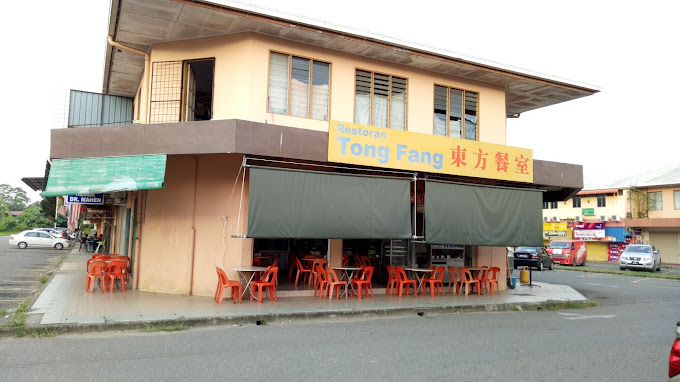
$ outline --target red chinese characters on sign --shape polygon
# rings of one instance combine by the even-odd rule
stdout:
[[[466,166],[467,164],[465,160],[467,149],[463,148],[462,150],[459,145],[454,149],[452,149],[452,157],[453,163],[452,161],[451,165],[456,165],[457,167]]]
[[[509,164],[508,158],[508,154],[507,153],[497,152],[495,156],[495,161],[497,169],[497,172],[503,171],[507,173]]]
[[[518,156],[520,157],[515,158],[515,162],[517,163],[517,170],[516,172],[520,174],[529,174],[528,169],[528,162],[529,158],[526,158],[522,155]]]
[[[451,149],[451,165],[455,165],[457,167],[466,167],[467,165],[466,159],[467,149],[457,146]],[[510,165],[509,154],[506,152],[499,152],[494,155],[494,162],[496,166],[496,172],[503,172],[508,173]],[[516,162],[515,173],[528,175],[529,173],[530,158],[526,158],[521,154],[513,160]],[[480,148],[477,152],[473,153],[476,158],[476,162],[474,169],[486,170],[487,160],[489,153],[485,152]]]

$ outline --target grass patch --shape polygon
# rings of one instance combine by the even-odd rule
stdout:
[[[160,324],[156,325],[142,329],[143,332],[172,332],[188,330],[189,326],[185,324]]]
[[[28,306],[31,302],[31,299],[29,298],[20,303],[16,311],[10,314],[10,321],[4,326],[11,327],[17,327],[19,328],[25,326],[26,321],[28,317]]]
[[[0,316],[5,316],[9,314],[9,313],[6,309],[2,309],[1,311],[0,309]]]
[[[554,269],[563,270],[581,272],[597,273],[638,277],[680,280],[680,275],[659,273],[655,272],[654,273],[642,271],[620,270],[605,269],[595,268],[581,267],[559,266]]]
[[[58,329],[52,330],[45,328],[38,328],[30,330],[26,330],[23,328],[19,328],[16,333],[16,337],[21,338],[25,337],[38,338],[46,338],[55,337],[59,333]]]
[[[22,231],[0,231],[0,236],[9,236],[20,232]]]
[[[38,280],[40,283],[41,284],[46,284],[49,279],[50,278],[46,275],[41,275],[38,279]]]

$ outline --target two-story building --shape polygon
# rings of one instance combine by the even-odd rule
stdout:
[[[227,268],[251,264],[259,252],[303,253],[316,250],[338,266],[346,253],[375,255],[377,265],[430,265],[434,259],[457,259],[467,264],[506,267],[506,246],[542,245],[541,204],[567,200],[583,187],[582,166],[536,160],[531,149],[506,146],[506,120],[532,110],[594,94],[598,88],[480,60],[236,3],[221,4],[190,0],[112,0],[103,94],[131,98],[134,124],[52,130],[50,157],[53,161],[44,195],[105,192],[113,200],[105,229],[111,241],[111,250],[133,256],[133,287],[145,291],[212,296],[216,282],[215,266]],[[288,272],[287,256],[280,256],[281,275]]]
[[[662,260],[668,263],[680,263],[680,162],[663,164],[656,168],[614,179],[599,177],[589,179],[584,189],[580,191],[572,199],[561,202],[543,202],[543,227],[546,244],[551,240],[563,238],[583,239],[587,241],[588,252],[590,260],[609,261],[618,261],[618,256],[628,243],[651,243],[661,252]]]

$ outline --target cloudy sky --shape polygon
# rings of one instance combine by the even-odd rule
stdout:
[[[680,26],[677,19],[680,3],[658,0],[605,2],[576,0],[567,2],[490,0],[394,2],[347,0],[337,2],[298,0],[256,0],[240,2],[416,43],[599,87],[601,92],[593,96],[525,113],[520,118],[508,120],[508,145],[534,149],[535,159],[582,164],[587,178],[624,176],[642,170],[656,168],[680,157],[680,123],[675,114],[680,108],[680,55],[677,48]],[[42,176],[49,153],[49,131],[62,121],[65,89],[101,92],[109,6],[107,0],[71,0],[64,2],[41,0],[30,2],[10,2],[0,14],[0,37],[7,56],[0,64],[6,77],[2,107],[3,123],[0,151],[0,182],[24,187],[20,179],[26,176]],[[38,194],[29,190],[29,196],[36,201]]]

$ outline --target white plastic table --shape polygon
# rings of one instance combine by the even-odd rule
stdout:
[[[257,301],[257,298],[253,292],[250,285],[253,278],[256,272],[260,272],[266,270],[266,267],[252,266],[244,266],[240,267],[232,267],[228,269],[230,270],[237,271],[239,275],[240,280],[243,287],[241,298],[242,299],[247,290]]]
[[[433,270],[428,268],[402,268],[406,271],[412,271],[415,277],[418,282],[418,285],[416,289],[416,296],[420,290],[421,292],[422,290],[422,284],[426,275],[433,272]],[[419,274],[423,274],[420,277]]]
[[[328,267],[336,270],[340,270],[344,273],[340,276],[341,280],[345,280],[347,284],[347,286],[345,289],[345,293],[348,293],[350,287],[352,289],[352,293],[355,294],[354,286],[352,285],[351,281],[354,275],[355,271],[363,269],[359,267]],[[340,297],[344,297],[344,294],[341,296]]]

